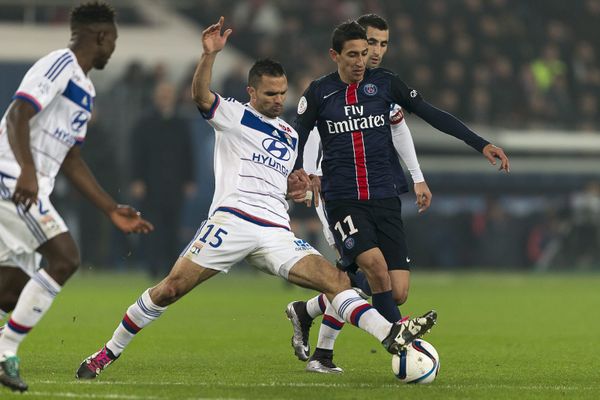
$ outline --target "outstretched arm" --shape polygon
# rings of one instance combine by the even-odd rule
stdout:
[[[221,32],[225,17],[221,17],[217,23],[210,26],[202,32],[202,38],[203,52],[193,77],[192,88],[192,96],[194,101],[202,112],[208,112],[215,100],[215,96],[210,90],[210,85],[212,73],[212,69],[217,53],[223,49],[226,43],[228,36],[232,33],[232,29],[228,29],[222,34]]]
[[[20,99],[15,99],[10,106],[7,115],[7,135],[10,147],[21,169],[21,172],[17,180],[13,196],[13,200],[17,205],[22,204],[27,211],[33,203],[37,203],[38,186],[36,172],[30,146],[30,135],[29,120],[36,114],[36,110],[30,103]]]
[[[469,145],[484,155],[492,165],[496,165],[496,158],[501,162],[499,170],[509,172],[510,168],[509,160],[502,149],[490,143],[472,131],[467,126],[454,116],[433,106],[425,101],[421,101],[412,107],[413,112],[431,125],[441,131],[462,140]]]
[[[89,200],[98,208],[104,212],[119,229],[125,233],[148,233],[154,229],[151,223],[142,219],[139,212],[131,207],[117,204],[111,196],[100,186],[87,165],[81,156],[81,150],[79,146],[75,146],[68,152],[60,169],[73,185]]]

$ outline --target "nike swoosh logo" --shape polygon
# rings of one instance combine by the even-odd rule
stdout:
[[[326,99],[331,96],[341,91],[343,89],[339,89],[335,91],[328,94],[322,97],[324,98],[322,99]]]

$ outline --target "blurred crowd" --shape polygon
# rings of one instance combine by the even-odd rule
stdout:
[[[334,64],[328,60],[327,52],[333,27],[344,20],[355,18],[363,13],[374,12],[385,17],[390,25],[390,48],[383,66],[395,71],[410,85],[418,89],[429,101],[469,122],[515,128],[566,129],[592,132],[600,130],[600,71],[599,58],[600,38],[596,31],[600,18],[600,0],[585,0],[570,2],[559,0],[412,0],[394,1],[372,0],[307,0],[302,2],[291,0],[207,0],[200,2],[175,2],[180,11],[204,26],[215,22],[221,14],[225,16],[227,25],[233,28],[232,43],[252,58],[271,57],[278,59],[286,66],[293,88],[301,93],[309,81],[333,70]],[[243,77],[235,74],[230,80],[243,82]]]

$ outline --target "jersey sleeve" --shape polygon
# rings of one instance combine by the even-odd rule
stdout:
[[[390,73],[391,85],[391,90],[392,100],[406,110],[412,113],[415,107],[423,101],[422,97],[418,91],[409,87],[395,74]]]
[[[318,105],[316,93],[316,83],[312,82],[301,97],[298,104],[296,117],[293,124],[294,129],[298,132],[299,138],[298,155],[294,169],[303,168],[304,162],[304,148],[311,132],[315,126],[318,115]]]
[[[61,54],[53,53],[37,61],[28,71],[25,75],[12,99],[20,99],[29,102],[39,112],[49,104],[57,96],[64,92],[72,75],[75,61],[73,55],[69,52],[65,52]]]
[[[403,114],[400,107],[396,107],[390,114],[391,130],[393,145],[396,153],[399,158],[405,165],[410,172],[413,183],[423,182],[425,180],[421,170],[419,164],[411,133],[405,119],[398,116]],[[393,122],[395,118],[398,122]]]
[[[239,123],[245,107],[239,102],[233,98],[224,98],[214,91],[215,99],[209,110],[206,112],[200,111],[202,115],[213,128],[220,131],[228,130],[233,127],[237,123]]]
[[[321,176],[322,174],[320,167],[320,163],[322,156],[321,142],[319,133],[316,127],[310,132],[304,150],[304,167],[305,171],[309,174],[313,174]]]

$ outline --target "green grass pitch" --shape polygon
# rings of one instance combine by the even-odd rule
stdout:
[[[94,382],[77,382],[74,373],[82,359],[93,352],[109,338],[126,309],[151,282],[138,275],[80,274],[72,280],[58,297],[52,309],[20,348],[22,375],[30,386],[30,391],[20,396],[0,387],[0,398],[75,399],[505,399],[600,399],[600,275],[540,275],[447,273],[441,274],[413,273],[410,298],[403,311],[415,315],[434,307],[439,313],[439,324],[424,338],[436,346],[441,358],[440,375],[432,385],[401,385],[391,373],[391,356],[370,336],[349,325],[345,327],[336,347],[336,362],[346,370],[341,376],[326,376],[303,372],[304,364],[296,359],[290,346],[291,327],[284,314],[285,305],[291,300],[308,298],[313,292],[288,286],[278,279],[260,274],[236,272],[226,276],[219,276],[202,285],[168,310],[161,319],[144,329],[120,358]],[[315,324],[310,339],[314,347],[318,328]]]

